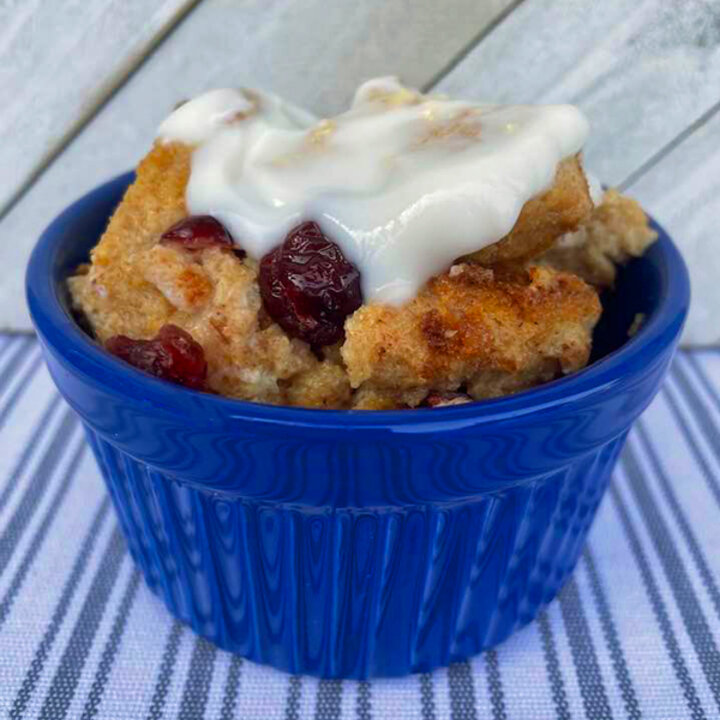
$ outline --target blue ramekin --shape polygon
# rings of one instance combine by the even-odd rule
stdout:
[[[426,671],[472,655],[499,642],[535,616],[541,606],[552,599],[572,571],[630,425],[654,397],[675,348],[689,304],[689,277],[680,255],[660,227],[660,241],[624,272],[596,337],[600,353],[619,346],[581,372],[530,391],[500,399],[447,408],[385,412],[310,410],[254,404],[187,390],[150,377],[108,355],[80,329],[67,310],[66,276],[96,241],[133,175],[127,174],[99,187],[69,207],[44,231],[26,272],[28,303],[54,382],[81,418],[117,510],[131,552],[151,588],[162,597],[173,614],[223,648],[288,671],[330,677],[362,678]],[[647,314],[640,332],[623,344],[625,331],[636,312]]]

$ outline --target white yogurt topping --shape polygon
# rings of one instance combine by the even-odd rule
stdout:
[[[581,150],[589,129],[585,116],[574,106],[494,106],[425,96],[401,86],[395,78],[380,78],[361,85],[348,112],[322,121],[272,95],[254,91],[225,89],[212,91],[182,105],[160,125],[158,136],[164,142],[180,141],[195,146],[185,201],[191,214],[212,214],[227,226],[237,243],[251,256],[258,259],[282,242],[290,229],[304,220],[315,220],[360,271],[365,302],[401,303],[411,298],[429,278],[445,270],[456,258],[496,242],[512,229],[524,203],[551,185],[559,161]]]

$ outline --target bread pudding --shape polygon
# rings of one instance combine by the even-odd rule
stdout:
[[[638,204],[613,190],[598,193],[582,167],[581,149],[589,128],[580,111],[569,106],[491,106],[419,94],[388,77],[363,84],[348,112],[321,121],[271,95],[249,90],[217,90],[183,104],[166,121],[89,259],[68,280],[73,306],[87,321],[98,342],[122,360],[156,376],[187,387],[249,401],[318,408],[387,409],[442,406],[514,393],[581,369],[589,360],[593,330],[602,312],[599,292],[612,287],[617,265],[641,254],[656,237]]]

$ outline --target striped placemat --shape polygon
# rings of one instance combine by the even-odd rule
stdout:
[[[79,719],[300,719],[376,718],[437,720],[614,718],[711,719],[720,715],[720,352],[681,353],[662,392],[633,431],[574,577],[538,620],[495,650],[449,669],[399,680],[345,682],[288,676],[219,651],[173,619],[145,586],[131,562],[107,496],[76,418],[56,394],[32,337],[0,337],[0,713],[7,718]]]

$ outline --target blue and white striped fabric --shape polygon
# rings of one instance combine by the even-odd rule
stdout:
[[[378,719],[466,720],[605,718],[711,719],[720,714],[720,351],[680,354],[661,394],[634,429],[575,576],[538,620],[495,650],[440,672],[391,681],[339,682],[284,675],[221,652],[172,619],[142,582],[129,557],[106,493],[76,418],[59,398],[41,362],[38,345],[31,337],[0,337],[0,713],[9,718],[145,720],[210,718],[219,720]]]

